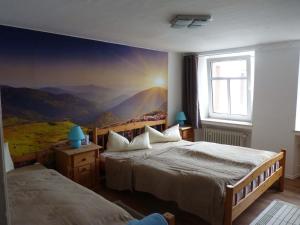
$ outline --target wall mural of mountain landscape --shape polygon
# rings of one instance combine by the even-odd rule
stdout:
[[[0,26],[0,79],[5,141],[9,142],[11,154],[15,157],[34,152],[49,149],[52,144],[65,139],[70,128],[75,124],[79,124],[86,131],[96,126],[105,127],[110,125],[127,123],[131,121],[156,120],[166,118],[167,112],[167,79],[168,57],[167,53],[115,44],[46,33],[15,28]]]

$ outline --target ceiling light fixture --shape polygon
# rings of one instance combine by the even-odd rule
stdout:
[[[211,20],[212,20],[211,15],[177,15],[172,19],[170,23],[172,28],[196,28],[207,25]]]

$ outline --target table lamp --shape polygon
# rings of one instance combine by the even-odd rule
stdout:
[[[81,127],[76,125],[71,128],[69,133],[68,138],[69,139],[71,143],[71,147],[76,148],[80,148],[81,144],[81,140],[85,138],[84,134],[81,128]]]
[[[176,120],[179,125],[182,126],[184,125],[184,122],[186,119],[185,113],[181,111],[182,112],[178,112],[176,115]]]

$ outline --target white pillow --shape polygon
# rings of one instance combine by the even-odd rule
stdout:
[[[7,172],[11,171],[15,169],[14,166],[9,150],[9,147],[7,142],[5,142],[3,148],[4,146],[4,160],[6,172]]]
[[[146,132],[137,136],[129,143],[128,139],[117,133],[113,131],[109,131],[108,141],[107,146],[107,151],[126,151],[131,150],[146,149],[150,149],[151,147],[150,143],[149,134],[150,133]]]
[[[149,132],[150,143],[169,142],[176,142],[182,140],[179,129],[179,125],[178,124],[176,125],[171,127],[167,129],[162,133],[151,127],[150,126],[146,126],[145,129],[146,132]]]

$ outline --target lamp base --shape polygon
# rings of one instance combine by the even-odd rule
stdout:
[[[76,148],[76,149],[80,148],[81,144],[81,140],[71,140],[71,146],[72,148]]]
[[[177,121],[179,125],[180,126],[184,126],[184,121],[180,120],[182,121]]]

